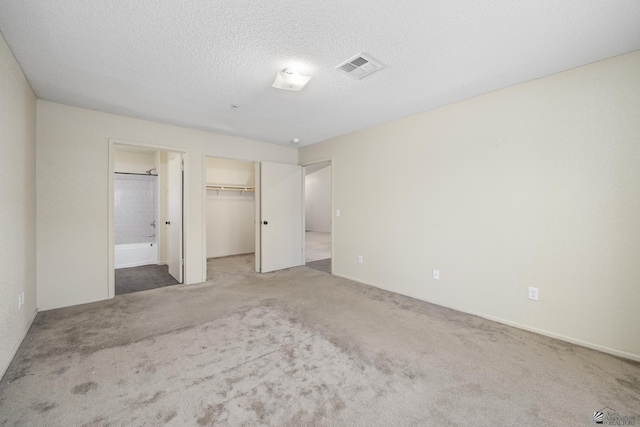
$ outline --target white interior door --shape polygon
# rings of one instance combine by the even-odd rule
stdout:
[[[257,245],[256,256],[260,258],[260,262],[256,262],[257,269],[263,273],[301,265],[304,265],[303,239],[304,235],[303,224],[303,177],[302,166],[267,162],[260,162],[256,179],[256,191],[259,195],[259,214],[257,227],[259,238]]]
[[[175,278],[179,283],[183,283],[183,250],[182,223],[183,201],[182,195],[183,189],[182,154],[178,153],[168,153],[167,184],[168,189],[167,196],[167,246],[168,268],[169,274]]]

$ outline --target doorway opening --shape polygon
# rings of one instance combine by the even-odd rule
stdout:
[[[204,161],[205,175],[203,192],[204,202],[203,211],[206,231],[204,245],[207,258],[207,280],[215,280],[219,277],[215,267],[226,260],[248,271],[252,263],[255,272],[264,273],[304,265],[304,248],[303,169],[300,165],[258,161],[248,161],[207,156]]]
[[[305,195],[305,262],[307,267],[332,274],[332,171],[331,160],[305,166],[305,183],[304,187]]]
[[[233,263],[244,268],[250,269],[255,262],[255,213],[256,209],[255,196],[255,162],[214,157],[206,157],[206,187],[205,210],[207,274],[207,280],[215,279],[215,267],[221,263]]]
[[[179,153],[138,146],[116,144],[113,149],[113,253],[114,295],[118,295],[178,284],[183,282],[183,171],[183,155]]]

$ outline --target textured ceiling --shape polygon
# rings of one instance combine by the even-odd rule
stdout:
[[[305,145],[606,58],[640,49],[640,0],[466,0],[266,1],[228,0],[121,0],[99,1],[73,0],[4,0],[0,2],[0,29],[39,98],[86,108],[287,145],[296,137]],[[386,67],[358,81],[333,68],[362,51]],[[282,91],[271,87],[277,71],[293,65],[314,77],[302,92]]]

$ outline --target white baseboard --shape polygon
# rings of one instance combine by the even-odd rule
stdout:
[[[0,380],[3,378],[10,364],[13,360],[19,348],[27,334],[34,321],[36,316],[39,312],[37,308],[36,308],[33,313],[30,319],[23,330],[21,335],[15,344],[9,356],[8,360],[4,361],[1,369],[0,370]]]
[[[640,354],[631,353],[570,337],[544,330],[532,327],[508,320],[489,315],[483,313],[466,310],[457,307],[428,300],[414,295],[398,292],[373,283],[366,282],[349,276],[335,273],[333,275],[353,281],[402,295],[422,301],[448,308],[464,313],[473,315],[530,332],[578,345],[612,355],[636,361],[640,361]]]
[[[63,308],[80,305],[92,303],[107,300],[112,298],[107,297],[76,302],[59,304],[48,306],[40,307],[38,311],[40,312]]]

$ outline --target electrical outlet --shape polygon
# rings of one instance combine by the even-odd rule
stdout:
[[[340,217],[341,216],[341,212],[338,208],[336,211],[336,217]]]
[[[539,299],[538,288],[534,287],[529,287],[528,290],[528,298],[532,300],[536,300],[537,301]]]
[[[435,280],[439,280],[440,278],[440,274],[439,270],[435,270],[434,268],[433,273],[433,279]]]
[[[363,264],[363,257],[362,255],[358,255],[357,259],[357,263],[359,264]]]

